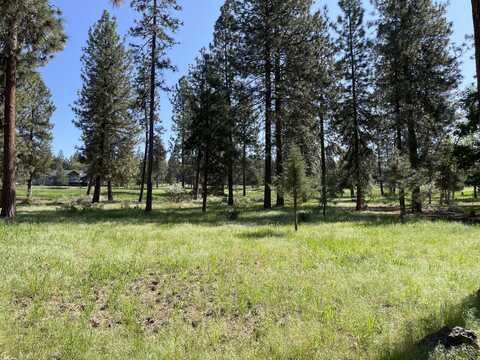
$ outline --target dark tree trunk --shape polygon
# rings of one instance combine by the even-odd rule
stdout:
[[[196,167],[195,176],[194,187],[193,192],[194,200],[197,200],[198,199],[199,189],[200,180],[201,162],[201,155],[200,151],[199,151],[196,162]]]
[[[281,179],[283,172],[283,129],[282,106],[281,81],[280,56],[277,52],[275,59],[274,79],[275,83],[275,118],[276,122],[275,131],[276,153],[276,175],[278,179]],[[284,197],[282,192],[277,190],[276,206],[283,207],[285,203]]]
[[[88,183],[86,195],[89,196],[91,194],[91,190],[93,183],[93,179],[90,177],[88,181]]]
[[[327,179],[326,161],[325,138],[325,131],[324,118],[322,113],[319,118],[320,120],[320,134],[321,156],[321,190],[322,188],[321,195],[321,201],[323,214],[324,218],[326,216],[327,198],[327,185],[326,183]]]
[[[401,126],[401,122],[400,105],[398,97],[398,93],[395,105],[396,127],[396,145],[399,155],[404,153],[403,152],[402,131]],[[406,214],[406,209],[405,190],[402,184],[399,188],[399,194],[400,216],[402,221]],[[399,164],[397,160],[396,166],[398,171]]]
[[[293,197],[294,203],[294,219],[295,231],[298,231],[298,223],[297,208],[298,198],[296,189],[294,189]]]
[[[181,185],[184,190],[185,188],[185,163],[184,144],[184,137],[183,132],[182,130],[181,147]],[[158,181],[157,183],[157,188],[158,186]]]
[[[101,190],[102,180],[100,176],[97,176],[95,179],[95,183],[94,192],[93,196],[92,203],[99,203],[100,201]]]
[[[27,198],[30,199],[32,198],[32,185],[33,179],[32,181],[33,176],[31,175],[30,175],[27,181]]]
[[[151,58],[150,91],[150,103],[149,126],[149,136],[148,155],[147,178],[147,188],[146,205],[145,212],[151,212],[153,208],[153,184],[152,179],[154,155],[154,134],[155,112],[156,76],[157,54],[156,46],[157,44],[157,35],[154,30],[151,41]],[[153,27],[156,28],[157,24],[157,0],[153,0]]]
[[[109,202],[113,202],[114,200],[112,185],[112,183],[113,182],[109,181],[107,183],[107,192],[108,200]]]
[[[246,185],[246,167],[247,163],[246,158],[246,143],[243,144],[242,159],[242,181],[243,193],[243,197],[245,197],[247,196]]]
[[[477,185],[474,185],[474,199],[477,199],[478,198],[477,189]]]
[[[359,130],[358,107],[356,71],[356,61],[354,51],[353,38],[353,34],[351,18],[349,16],[349,39],[351,74],[352,95],[353,125],[353,141],[355,180],[355,184],[357,192],[356,205],[356,210],[359,211],[364,209],[364,196],[361,176],[360,151],[360,137]]]
[[[408,137],[409,157],[411,166],[414,170],[418,170],[419,165],[418,150],[418,145],[413,116],[413,114],[409,114],[407,126],[408,128]],[[415,186],[412,191],[412,213],[422,213],[422,208],[421,193],[420,186]]]
[[[377,146],[377,150],[378,166],[378,171],[380,190],[382,198],[384,196],[385,196],[384,186],[383,179],[383,174],[381,156],[381,151],[379,146]]]
[[[209,151],[208,144],[205,148],[204,160],[203,179],[203,195],[202,212],[206,214],[207,208],[208,186],[208,178],[209,158]]]
[[[474,28],[475,49],[476,67],[477,79],[477,83],[478,99],[480,104],[480,0],[472,0],[472,8]],[[480,111],[479,114],[480,117]]]
[[[264,68],[265,102],[265,167],[264,190],[264,209],[271,209],[272,205],[271,198],[272,172],[272,128],[271,130],[272,122],[272,61],[271,56],[272,52],[271,35],[271,23],[270,25],[271,10],[269,2],[265,2],[265,10],[266,22],[265,31]]]
[[[148,116],[148,112],[146,109],[146,104],[145,107],[145,139],[144,156],[142,165],[141,178],[141,186],[140,191],[139,198],[138,202],[141,203],[143,199],[144,190],[145,186],[145,182],[147,165],[148,151],[149,135]]]
[[[16,97],[17,75],[17,57],[16,53],[17,43],[16,25],[13,24],[6,51],[7,55],[6,61],[4,99],[4,143],[3,166],[2,210],[0,216],[8,218],[14,218],[16,214]]]

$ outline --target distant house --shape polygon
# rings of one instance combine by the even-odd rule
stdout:
[[[61,185],[76,186],[84,186],[88,185],[87,176],[83,171],[79,170],[64,170],[64,174],[66,182],[65,184],[60,184],[57,174],[57,171],[53,170],[41,179],[37,179],[38,184],[43,184],[49,186]]]

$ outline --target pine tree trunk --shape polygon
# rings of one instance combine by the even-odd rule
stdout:
[[[30,175],[27,181],[27,198],[30,199],[32,198],[32,187],[33,177],[34,176]]]
[[[324,218],[326,216],[327,198],[327,183],[326,185],[327,178],[326,161],[325,138],[325,131],[324,118],[322,113],[319,118],[320,122],[320,135],[321,157],[321,183],[322,181],[321,187],[322,191],[321,192],[321,201],[323,214]]]
[[[112,183],[113,182],[109,181],[107,183],[107,188],[108,200],[109,202],[113,202],[114,200],[113,194]]]
[[[208,187],[208,169],[210,164],[209,163],[209,151],[208,144],[205,148],[204,161],[204,168],[203,173],[204,171],[203,178],[203,195],[202,212],[206,214],[207,208]]]
[[[477,199],[478,198],[477,189],[477,185],[474,185],[474,199]]]
[[[246,167],[247,163],[246,158],[246,143],[243,144],[242,161],[242,181],[243,193],[243,197],[245,197],[247,196],[246,185]]]
[[[352,96],[353,124],[353,146],[354,156],[355,184],[357,189],[356,210],[359,211],[364,209],[364,201],[361,176],[360,151],[360,143],[358,111],[358,106],[356,74],[356,61],[354,52],[352,22],[351,17],[349,17],[349,44],[350,56]]]
[[[408,142],[410,163],[412,167],[415,171],[418,170],[419,165],[418,152],[418,145],[413,115],[410,111],[409,113],[407,125],[408,131]],[[421,193],[420,186],[417,185],[413,188],[412,193],[412,213],[422,213],[422,208]]]
[[[146,206],[145,211],[150,213],[153,209],[153,183],[152,179],[154,155],[154,134],[155,112],[156,76],[157,54],[156,44],[157,46],[157,35],[154,30],[151,41],[151,63],[150,86],[150,103],[149,126],[149,138],[148,155],[147,178],[147,189]],[[153,28],[155,29],[157,25],[157,0],[153,0]]]
[[[12,24],[7,45],[6,54],[7,52],[5,77],[4,100],[4,143],[3,166],[2,210],[0,216],[8,218],[14,218],[16,214],[16,98],[17,76],[17,43],[16,24]]]
[[[194,197],[194,201],[198,199],[199,191],[200,178],[201,162],[201,154],[199,151],[197,158],[196,164],[195,179],[193,193]]]
[[[472,7],[473,19],[474,29],[475,49],[476,67],[477,79],[477,83],[478,99],[480,104],[480,0],[472,0]],[[479,114],[480,117],[480,111]]]
[[[148,116],[145,116],[145,139],[144,156],[142,165],[141,180],[141,186],[140,191],[139,198],[138,202],[141,203],[143,199],[144,190],[145,186],[145,181],[147,164],[148,152],[149,133],[148,120]]]
[[[95,183],[94,192],[93,196],[92,203],[99,203],[100,201],[101,190],[102,180],[100,176],[97,176],[95,179]]]
[[[378,171],[379,181],[381,196],[384,197],[385,195],[383,179],[383,175],[381,157],[381,153],[379,145],[377,148],[378,167]]]
[[[88,181],[88,183],[86,195],[89,196],[91,193],[92,183],[93,185],[93,179],[90,177]]]
[[[401,123],[400,104],[398,98],[398,94],[395,105],[396,129],[396,144],[399,155],[403,154],[403,149],[402,134]],[[400,216],[403,221],[406,214],[406,209],[405,190],[402,184],[399,188],[399,194]],[[396,166],[398,170],[399,165],[397,160]]]
[[[272,205],[271,200],[272,170],[272,142],[271,144],[272,131],[271,127],[272,125],[272,64],[271,53],[272,55],[271,30],[271,10],[269,2],[265,2],[265,17],[266,17],[264,53],[264,75],[265,97],[265,167],[264,190],[264,209],[271,209]]]
[[[182,130],[181,149],[181,183],[182,189],[185,189],[185,163],[184,144],[184,137],[183,132]],[[158,187],[158,180],[157,182],[157,189]]]
[[[296,189],[294,189],[293,199],[294,201],[294,219],[295,231],[298,231],[298,223],[297,208],[297,204],[298,198]]]
[[[274,82],[275,80],[275,116],[276,122],[275,131],[276,153],[276,175],[279,180],[282,176],[283,172],[283,126],[282,109],[281,78],[280,59],[280,55],[277,53],[275,57]],[[282,192],[277,190],[276,207],[282,207],[286,204]]]

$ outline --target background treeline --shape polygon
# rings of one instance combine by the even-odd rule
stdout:
[[[106,10],[99,21],[91,27],[82,58],[82,87],[72,108],[82,141],[71,170],[81,171],[94,202],[99,202],[102,186],[107,186],[108,200],[113,200],[113,186],[140,185],[139,201],[146,200],[146,211],[152,210],[154,184],[162,182],[179,183],[197,198],[201,195],[206,212],[208,193],[226,194],[229,206],[235,204],[235,186],[241,186],[241,195],[246,196],[248,186],[264,186],[264,207],[284,206],[286,194],[315,194],[325,210],[329,199],[349,190],[358,210],[364,210],[373,187],[378,186],[382,194],[397,198],[402,213],[422,211],[426,203],[431,204],[434,193],[441,192],[441,203],[447,203],[466,185],[480,187],[478,93],[476,89],[461,89],[460,57],[465,49],[459,48],[452,42],[452,25],[447,20],[445,3],[432,0],[373,0],[374,13],[366,20],[362,0],[339,0],[340,15],[335,19],[330,18],[326,9],[318,9],[313,0],[226,0],[215,25],[212,43],[201,52],[187,74],[180,78],[172,93],[173,125],[168,157],[162,139],[164,130],[159,114],[159,95],[169,90],[163,78],[164,71],[176,70],[166,53],[175,44],[174,33],[182,24],[175,16],[181,7],[173,0],[132,0],[128,2],[137,15],[126,40],[119,35],[115,19]],[[49,92],[37,71],[66,42],[60,11],[45,0],[0,0],[0,72],[2,80],[2,215],[9,217],[15,216],[15,188],[18,181],[27,183],[29,197],[34,179],[49,174],[57,178],[56,184],[65,184],[65,161],[51,154],[52,127],[50,118],[55,109]],[[308,184],[311,191],[296,188],[298,184]]]

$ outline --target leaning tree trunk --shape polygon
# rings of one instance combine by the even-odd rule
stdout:
[[[5,78],[4,101],[4,139],[3,174],[2,203],[1,217],[14,218],[16,214],[16,97],[17,75],[17,57],[16,53],[17,43],[16,25],[14,23],[11,29],[10,38],[7,44],[7,52]]]
[[[100,202],[101,188],[102,180],[100,176],[97,176],[95,179],[95,183],[94,192],[92,200],[92,203],[98,203]]]
[[[147,190],[146,205],[145,212],[151,212],[153,208],[153,184],[152,180],[154,156],[154,128],[155,114],[156,76],[157,54],[156,46],[157,44],[157,34],[154,30],[151,43],[151,58],[150,91],[149,137],[147,177]],[[157,23],[157,0],[153,0],[153,28],[156,29]]]
[[[472,5],[473,21],[474,27],[475,49],[476,66],[477,80],[477,85],[478,99],[480,104],[480,0],[472,0]],[[480,111],[479,114],[480,117]]]

